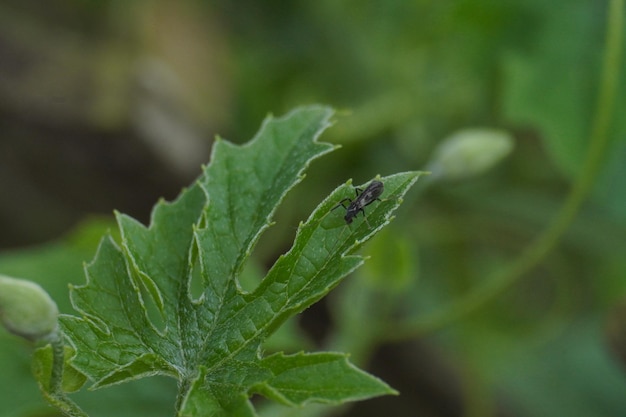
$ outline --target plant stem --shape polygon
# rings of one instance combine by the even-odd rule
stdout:
[[[557,216],[544,232],[536,238],[516,260],[495,274],[488,282],[442,310],[399,325],[389,329],[382,337],[387,340],[402,340],[418,336],[441,328],[457,320],[478,309],[497,296],[522,278],[537,265],[557,244],[563,234],[575,218],[583,202],[591,190],[603,162],[610,139],[609,131],[615,108],[615,102],[618,86],[622,47],[622,36],[624,12],[624,0],[610,0],[607,12],[606,44],[598,96],[598,101],[589,138],[590,145],[583,166]]]
[[[53,359],[50,382],[48,389],[39,384],[44,396],[49,403],[57,408],[65,415],[69,417],[89,417],[80,407],[67,397],[63,390],[62,385],[63,370],[65,359],[64,345],[62,335],[58,329],[49,336],[48,340],[52,347]]]

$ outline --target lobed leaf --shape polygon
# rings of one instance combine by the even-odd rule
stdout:
[[[355,194],[349,183],[339,187],[317,207],[306,222],[300,225],[292,249],[279,258],[258,287],[250,293],[240,289],[237,279],[260,234],[271,224],[274,211],[287,192],[301,180],[303,171],[312,160],[332,150],[334,146],[318,142],[317,138],[328,125],[333,112],[327,108],[314,106],[299,109],[280,119],[268,118],[252,141],[240,147],[220,139],[214,145],[211,161],[198,181],[171,203],[159,202],[153,212],[150,226],[146,227],[126,215],[115,213],[122,236],[119,244],[109,237],[103,239],[93,262],[85,268],[87,284],[70,289],[72,304],[81,316],[61,316],[61,325],[75,352],[71,365],[92,380],[96,388],[146,376],[161,374],[177,378],[180,389],[177,408],[179,416],[255,416],[249,397],[256,392],[288,405],[301,405],[311,401],[336,403],[395,392],[383,382],[353,367],[342,354],[329,353],[262,356],[262,342],[289,317],[303,310],[324,296],[363,261],[354,251],[389,221],[402,196],[417,179],[420,173],[404,173],[382,178],[386,188],[380,201],[367,207],[367,220],[359,216],[349,227],[343,220],[343,209],[333,210],[342,199]],[[202,295],[194,300],[190,293],[191,278],[199,272],[202,282]]]

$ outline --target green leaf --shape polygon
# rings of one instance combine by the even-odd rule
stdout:
[[[381,386],[385,385],[376,378],[358,369],[348,361],[347,355],[335,353],[318,353],[310,354],[300,353],[296,355],[286,356],[282,354],[276,354],[263,359],[262,364],[272,370],[273,378],[254,388],[255,391],[286,405],[295,406],[301,406],[310,401],[314,401],[331,404],[335,404],[350,400],[356,400],[393,392],[386,390],[381,392]]]
[[[52,373],[53,361],[52,345],[48,344],[34,351],[32,365],[32,371],[38,381],[41,385],[44,392],[50,392],[50,377]],[[86,383],[86,377],[71,366],[66,366],[63,373],[62,385],[65,392],[73,392],[78,390]],[[64,350],[64,354],[66,361],[74,354],[73,350],[67,345]]]
[[[323,107],[300,108],[280,119],[268,118],[255,138],[241,147],[219,139],[214,146],[211,162],[197,182],[171,203],[160,202],[154,209],[150,226],[146,227],[126,215],[116,214],[121,233],[121,245],[108,236],[103,239],[93,262],[86,267],[87,284],[71,289],[72,304],[81,316],[61,316],[61,325],[76,352],[72,365],[92,380],[96,388],[156,374],[168,375],[178,380],[180,389],[177,406],[178,416],[255,416],[249,397],[257,391],[282,402],[297,405],[312,401],[333,403],[393,393],[387,385],[350,365],[342,354],[276,355],[263,358],[260,345],[287,319],[320,299],[363,262],[362,257],[350,255],[390,220],[391,213],[400,204],[402,196],[417,179],[420,173],[405,173],[382,178],[386,188],[380,200],[366,208],[367,218],[360,216],[349,227],[343,220],[343,209],[333,210],[343,198],[354,197],[354,188],[348,183],[339,187],[317,207],[306,223],[300,225],[292,249],[278,260],[257,288],[249,292],[242,290],[237,280],[260,234],[272,223],[272,215],[287,192],[302,179],[302,173],[310,161],[332,150],[333,145],[317,142],[317,137],[328,126],[332,111]],[[189,290],[195,267],[199,268],[203,291],[197,299],[193,299]],[[286,389],[288,381],[292,391]]]

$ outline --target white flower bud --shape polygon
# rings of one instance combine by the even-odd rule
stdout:
[[[513,139],[509,133],[503,130],[482,128],[474,128],[459,131],[450,136],[441,143],[435,151],[427,169],[432,172],[431,179],[460,179],[480,174],[491,168],[511,152],[514,144]]]
[[[58,308],[55,303],[44,289],[37,284],[29,281],[0,275],[0,321],[8,331],[31,340],[38,340],[52,333],[57,327]]]

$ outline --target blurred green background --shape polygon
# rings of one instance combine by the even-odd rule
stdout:
[[[604,71],[607,24],[613,18],[613,52],[623,52],[623,1],[535,0],[212,1],[121,0],[1,0],[0,13],[0,274],[32,279],[49,291],[63,312],[70,312],[67,283],[83,283],[82,264],[92,258],[101,234],[114,227],[111,214],[114,208],[146,222],[158,197],[173,198],[198,175],[216,134],[238,143],[251,139],[266,114],[282,115],[298,104],[325,103],[339,109],[336,125],[322,137],[343,147],[312,165],[305,180],[287,198],[276,216],[277,224],[261,239],[251,271],[267,269],[289,246],[298,223],[335,187],[352,177],[357,185],[376,176],[431,167],[441,141],[465,129],[497,129],[514,139],[514,151],[490,169],[474,176],[463,172],[454,180],[422,178],[397,214],[396,220],[364,249],[372,260],[274,340],[273,349],[333,349],[352,352],[352,359],[402,392],[331,411],[344,416],[450,416],[591,417],[626,415],[626,256],[626,129],[624,81],[606,85],[613,75],[624,75],[625,66],[610,54]],[[57,416],[40,397],[29,367],[33,347],[0,329],[0,417]],[[152,378],[121,386],[73,396],[93,416],[171,416],[176,387],[172,380]],[[330,415],[323,406],[290,411],[269,406],[263,413],[268,416]],[[565,203],[576,216],[570,223],[561,213]],[[614,103],[598,94],[603,87],[616,95]],[[555,232],[538,246],[535,241],[547,229]],[[596,149],[596,165],[589,163],[589,148]],[[477,154],[496,152],[486,145]]]

